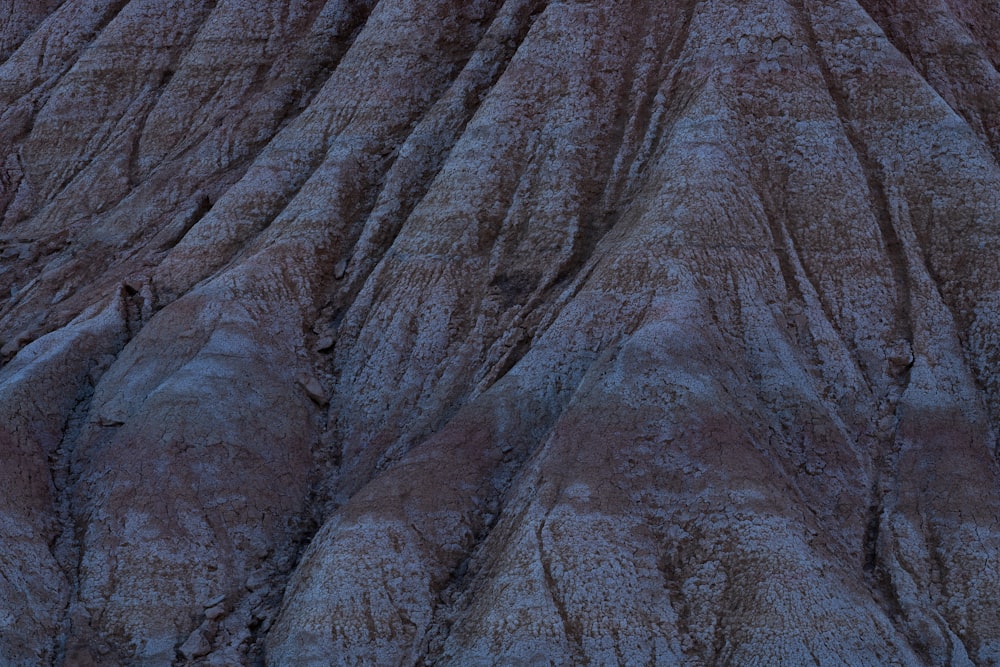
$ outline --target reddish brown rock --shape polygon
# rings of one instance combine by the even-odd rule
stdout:
[[[985,0],[608,2],[385,0],[62,1],[12,4],[0,25],[0,523],[0,653],[10,665],[651,664],[993,665],[1000,661],[1000,162],[999,12]]]

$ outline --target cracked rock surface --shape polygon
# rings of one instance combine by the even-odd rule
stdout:
[[[13,667],[125,665],[1000,665],[1000,7],[991,0],[257,0],[6,0],[0,7],[0,663]]]

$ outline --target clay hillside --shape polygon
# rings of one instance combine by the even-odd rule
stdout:
[[[0,5],[0,658],[2,667],[437,665],[998,666],[1000,653],[1000,4],[992,0],[3,0]]]

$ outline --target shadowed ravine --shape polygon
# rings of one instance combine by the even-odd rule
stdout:
[[[1000,8],[991,0],[740,0],[658,1],[430,0],[11,0],[0,7],[0,665],[120,665],[1000,665]]]

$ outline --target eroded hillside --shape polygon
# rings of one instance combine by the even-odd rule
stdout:
[[[11,0],[0,8],[0,646],[6,665],[650,664],[661,665],[1000,665],[1000,8],[990,0],[626,0],[578,2],[531,0]]]

